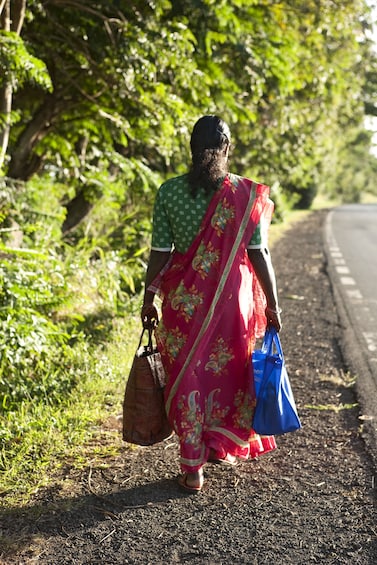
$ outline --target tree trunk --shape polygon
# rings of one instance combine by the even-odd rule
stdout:
[[[8,169],[8,177],[27,181],[38,169],[42,159],[33,154],[34,147],[47,133],[51,127],[51,123],[56,114],[57,108],[56,100],[53,95],[47,95],[32,119],[21,133],[16,143]]]
[[[20,35],[25,16],[26,8],[26,0],[13,0],[11,13],[11,4],[10,0],[2,0],[0,7],[1,28],[5,31],[12,31],[19,35]],[[13,89],[11,83],[7,83],[0,91],[0,112],[4,117],[4,127],[0,132],[0,170],[3,168],[9,141],[10,131],[10,122],[12,106]]]
[[[4,126],[0,132],[0,170],[2,169],[4,162],[9,141],[10,127],[10,117],[12,101],[12,87],[10,83],[6,83],[0,91],[0,112],[2,115],[2,121],[4,121]],[[9,32],[11,28],[10,9],[10,0],[2,1],[0,17],[1,15],[1,26],[4,31]]]
[[[11,31],[14,31],[18,35],[20,35],[24,21],[26,10],[26,0],[13,0],[12,4],[11,25]]]
[[[65,220],[62,226],[62,232],[65,236],[68,233],[81,223],[81,222],[87,215],[93,207],[93,200],[89,201],[85,193],[85,189],[83,189],[65,206],[67,211]]]
[[[8,146],[10,133],[10,117],[12,105],[12,86],[8,82],[0,91],[0,113],[2,116],[2,120],[4,120],[4,126],[0,132],[0,171],[4,164],[6,154]]]

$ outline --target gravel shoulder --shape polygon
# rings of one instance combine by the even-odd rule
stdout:
[[[315,211],[295,226],[274,246],[272,253],[277,275],[284,325],[281,338],[290,377],[303,426],[302,430],[277,438],[278,450],[257,460],[242,462],[235,468],[206,465],[206,486],[198,496],[182,493],[175,482],[179,470],[176,438],[149,448],[131,448],[125,445],[119,456],[77,471],[66,468],[57,478],[55,487],[40,491],[30,506],[0,514],[0,529],[4,535],[19,537],[18,551],[0,548],[0,562],[4,564],[160,564],[225,565],[230,564],[376,564],[377,560],[376,470],[366,447],[353,375],[348,374],[341,349],[342,332],[326,267],[326,257],[323,247],[323,228],[327,211]],[[72,494],[64,485],[73,480],[76,486]]]

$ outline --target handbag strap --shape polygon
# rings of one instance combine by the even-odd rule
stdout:
[[[147,346],[146,346],[149,351],[152,351],[153,350],[153,346],[152,339],[154,328],[149,327],[147,328],[144,327],[141,334],[138,347],[137,349],[139,350],[142,344],[143,338],[146,331],[148,331],[148,342]]]
[[[280,340],[278,333],[275,328],[272,326],[267,328],[264,337],[262,347],[262,351],[268,355],[273,355],[273,346],[275,346],[278,355],[283,359],[284,359],[282,348]]]
[[[274,331],[276,332],[276,330],[272,327],[268,327],[265,332],[261,349],[263,353],[268,354],[272,354]]]
[[[274,328],[274,335],[273,339],[277,352],[277,353],[282,360],[284,361],[284,358],[281,344],[279,336],[277,331]]]

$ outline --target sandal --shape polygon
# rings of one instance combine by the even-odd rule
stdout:
[[[216,457],[216,453],[214,451],[213,453],[208,460],[208,462],[221,465],[228,466],[235,466],[239,463],[238,462],[236,457],[228,453],[224,458],[220,458]]]
[[[203,486],[203,476],[201,476],[199,480],[199,484],[197,486],[189,485],[187,482],[188,477],[189,473],[185,473],[179,477],[178,480],[178,485],[183,489],[188,492],[193,493],[197,493],[201,491]]]

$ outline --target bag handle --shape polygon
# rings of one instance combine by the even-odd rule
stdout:
[[[152,351],[153,348],[152,337],[154,329],[154,328],[149,327],[147,328],[144,327],[141,334],[138,347],[137,349],[139,349],[141,346],[144,335],[145,332],[148,331],[148,343],[146,347],[150,350]]]
[[[280,340],[278,333],[274,327],[270,325],[266,330],[262,346],[262,352],[268,355],[273,355],[273,346],[275,345],[277,353],[283,360],[284,358],[282,348]]]
[[[274,331],[277,331],[272,327],[268,327],[265,332],[261,349],[262,352],[266,354],[272,354],[273,341],[274,335]]]

